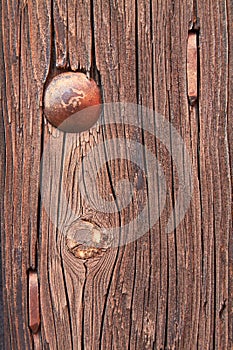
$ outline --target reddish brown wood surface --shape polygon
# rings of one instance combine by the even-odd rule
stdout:
[[[0,104],[1,108],[0,141],[1,254],[2,262],[4,345],[2,338],[0,345],[3,349],[181,349],[231,349],[233,345],[232,308],[233,285],[232,194],[232,180],[233,40],[231,26],[233,19],[232,0],[189,1],[137,0],[113,1],[3,0],[0,5],[1,16],[0,39]],[[192,163],[193,192],[191,202],[184,218],[174,231],[168,234],[166,230],[179,190],[179,173],[170,154],[177,141],[170,136],[168,149],[150,133],[132,126],[115,124],[95,127],[89,131],[69,136],[51,126],[43,116],[43,95],[48,82],[60,72],[80,70],[94,78],[101,88],[103,103],[129,102],[150,108],[164,116],[176,129],[184,141]],[[106,242],[106,248],[91,252],[88,259],[79,259],[87,255],[74,241],[86,230],[97,240],[100,228],[118,227],[138,215],[152,194],[148,189],[151,180],[156,192],[159,185],[158,178],[148,179],[145,168],[140,170],[126,158],[131,149],[128,140],[133,140],[146,146],[158,159],[164,172],[167,187],[165,207],[156,224],[152,225],[153,218],[148,215],[149,230],[140,238],[124,246],[111,248]],[[102,142],[119,137],[123,139],[119,149],[120,157],[114,161],[108,161],[116,152],[114,145],[106,149],[106,154],[99,153],[93,166],[93,173],[97,168],[97,161],[107,162],[100,172],[96,184],[101,197],[111,199],[116,207],[116,214],[97,211],[82,197],[78,175],[82,160]],[[29,271],[35,271],[38,276],[40,323],[31,333],[30,321],[33,317],[30,307]],[[132,181],[134,198],[130,206],[118,213],[117,182],[124,178]],[[190,31],[197,34],[197,60],[193,66],[189,66],[188,38]],[[190,105],[188,83],[194,66],[197,70],[197,99]],[[39,194],[40,182],[50,196],[49,211]],[[92,185],[92,178],[83,172],[87,193]],[[148,165],[149,155],[143,152],[137,155]],[[40,162],[47,149],[52,157],[44,158],[43,171]],[[178,156],[183,168],[187,165],[182,152]],[[69,214],[68,205],[75,218]]]

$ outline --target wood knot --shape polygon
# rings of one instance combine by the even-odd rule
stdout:
[[[90,222],[82,220],[78,220],[72,224],[68,229],[66,235],[66,244],[68,249],[76,258],[83,259],[87,259],[94,258],[101,255],[108,250],[111,246],[112,239],[107,236],[105,229],[101,228],[94,224]]]

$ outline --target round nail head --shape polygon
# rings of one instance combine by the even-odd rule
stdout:
[[[52,125],[66,132],[81,132],[90,129],[97,121],[101,113],[101,95],[100,90],[96,83],[93,79],[88,79],[85,74],[78,72],[67,72],[58,75],[51,80],[45,91],[44,102],[44,111],[47,118]]]

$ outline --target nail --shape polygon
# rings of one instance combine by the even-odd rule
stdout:
[[[38,332],[40,325],[40,320],[39,299],[39,294],[38,277],[37,273],[33,271],[30,271],[29,274],[29,328],[31,329],[32,333],[36,334]]]
[[[190,33],[189,31],[187,50],[187,72],[188,88],[188,92],[189,104],[194,105],[197,100],[198,96],[198,86],[197,82],[198,66],[197,44],[197,33],[192,31]]]

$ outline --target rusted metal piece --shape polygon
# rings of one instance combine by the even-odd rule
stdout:
[[[30,271],[29,274],[29,327],[33,334],[35,334],[38,332],[40,325],[40,318],[39,297],[39,291],[38,276],[36,272],[34,271]]]
[[[195,16],[194,15],[192,19],[189,23],[189,28],[188,28],[189,30],[194,32],[194,31],[198,32],[200,29],[200,18]]]
[[[192,31],[190,33],[189,31],[187,50],[187,70],[188,90],[188,94],[189,102],[192,106],[196,103],[198,96],[198,81],[197,83],[198,75],[198,61],[197,40],[197,33],[196,33]]]
[[[93,79],[88,79],[84,73],[67,72],[58,75],[50,82],[45,91],[44,102],[44,111],[47,118],[51,124],[60,129],[67,132],[81,132],[90,129],[98,119],[101,113],[101,95],[100,90],[96,83]]]

